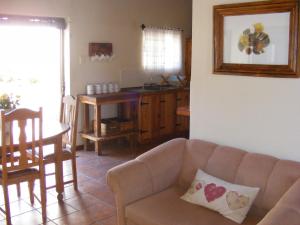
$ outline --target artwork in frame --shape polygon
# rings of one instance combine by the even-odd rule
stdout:
[[[299,1],[284,0],[286,1],[269,1],[245,3],[231,4],[214,6],[214,74],[225,74],[270,77],[300,77],[300,66],[298,60],[300,56],[299,46],[300,42],[298,31],[299,23]]]

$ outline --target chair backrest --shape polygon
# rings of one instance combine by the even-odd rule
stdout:
[[[77,130],[78,112],[78,99],[70,95],[66,95],[68,96],[63,96],[61,101],[60,120],[61,123],[65,123],[69,125],[70,127],[70,131],[64,135],[63,140],[63,145],[66,146],[70,146],[71,150],[71,151],[75,151],[76,147]]]
[[[22,170],[33,167],[37,166],[41,166],[42,160],[38,159],[43,159],[42,126],[42,110],[40,107],[39,111],[34,111],[27,109],[16,109],[9,112],[1,111],[1,119],[2,125],[1,129],[2,163],[2,171],[5,175],[8,172]],[[37,155],[40,157],[29,157],[28,150],[32,151],[33,156]]]

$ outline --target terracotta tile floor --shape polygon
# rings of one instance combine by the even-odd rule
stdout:
[[[75,192],[72,184],[65,185],[64,199],[62,203],[57,202],[55,189],[47,190],[47,216],[48,220],[47,225],[56,225],[54,224],[65,225],[69,224],[76,225],[116,225],[116,212],[114,200],[112,193],[106,184],[105,174],[111,168],[135,157],[128,147],[114,144],[104,145],[103,156],[98,157],[93,151],[78,151],[77,164],[79,191]],[[13,225],[36,225],[42,223],[41,210],[40,205],[36,199],[35,203],[32,207],[29,200],[28,188],[26,183],[22,183],[21,190],[21,199],[17,197],[15,186],[9,186],[10,201]],[[71,166],[69,162],[64,163],[64,180],[71,178]],[[6,224],[5,216],[0,211],[0,225]],[[47,178],[47,186],[51,185],[55,181],[53,175]],[[140,154],[153,146],[147,146],[138,149]],[[4,207],[3,193],[1,188],[0,206]],[[39,185],[36,181],[35,188],[35,193],[39,197]],[[50,165],[46,167],[47,172],[53,171],[54,167]]]

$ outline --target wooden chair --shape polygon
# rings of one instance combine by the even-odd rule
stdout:
[[[73,183],[74,189],[78,190],[77,178],[76,157],[76,142],[77,132],[78,110],[78,99],[72,96],[68,95],[69,96],[63,96],[61,101],[60,118],[60,122],[63,123],[69,124],[70,128],[70,131],[64,135],[63,140],[63,161],[71,160],[72,164],[72,171],[73,179],[68,181],[64,181],[64,185],[66,184]],[[55,154],[53,149],[48,149],[45,153],[44,157],[44,161],[45,165],[55,163]],[[52,186],[45,187],[48,189],[56,187],[56,185]],[[47,176],[54,175],[54,173],[50,173],[45,175]]]
[[[42,127],[42,111],[40,107],[39,111],[34,111],[27,109],[17,109],[6,113],[2,111],[1,116],[2,126],[1,131],[2,152],[1,150],[2,159],[2,163],[0,169],[0,181],[3,188],[3,191],[5,203],[5,210],[1,209],[6,215],[6,220],[8,225],[11,225],[11,218],[9,198],[8,185],[19,184],[22,182],[28,182],[31,203],[34,204],[34,197],[36,197],[33,192],[34,188],[34,183],[36,179],[40,179],[40,188],[41,198],[42,212],[43,222],[46,222],[46,200],[45,175],[43,158]],[[32,151],[34,156],[36,155],[39,157],[30,157],[27,151]],[[5,124],[9,124],[9,131],[6,130]]]
[[[16,184],[17,195],[20,199],[21,195],[21,188],[19,182],[18,184]],[[2,163],[2,155],[0,155],[0,167]],[[9,153],[5,156],[9,157]]]

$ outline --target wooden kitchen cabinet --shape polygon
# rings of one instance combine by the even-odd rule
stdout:
[[[158,92],[154,94],[144,94],[140,96],[138,113],[139,133],[139,143],[150,142],[154,140],[175,136],[177,131],[183,132],[188,131],[188,120],[176,117],[176,111],[178,104],[183,105],[184,103],[188,104],[188,91],[173,91],[171,92]]]
[[[140,97],[138,110],[138,114],[139,134],[139,142],[141,143],[152,139],[152,133],[154,128],[153,123],[154,118],[153,115],[153,96],[149,95],[148,97],[147,95],[145,96]]]
[[[177,116],[176,119],[176,132],[179,133],[187,132],[189,129],[189,117]],[[176,95],[176,103],[177,107],[188,106],[189,104],[189,92],[185,90],[181,90],[183,91],[178,91]]]
[[[187,38],[185,41],[185,75],[188,82],[189,83],[190,83],[191,77],[191,67],[192,51],[192,38]]]
[[[160,95],[160,130],[159,135],[162,136],[168,136],[173,134],[175,130],[176,120],[176,94],[174,93],[168,93]]]
[[[138,114],[139,128],[139,141],[140,143],[147,142],[159,137],[160,125],[160,95],[144,95],[140,97]]]

